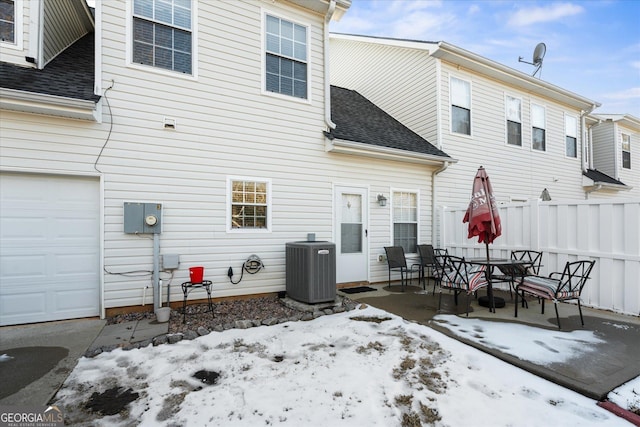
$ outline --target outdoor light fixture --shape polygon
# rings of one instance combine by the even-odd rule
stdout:
[[[539,198],[540,200],[545,201],[551,201],[551,197],[549,191],[546,189],[548,188],[544,188]]]
[[[380,206],[382,207],[386,206],[387,202],[387,198],[382,194],[378,194],[377,196],[377,200]]]

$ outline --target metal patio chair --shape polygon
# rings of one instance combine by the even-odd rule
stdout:
[[[552,272],[549,277],[533,276],[524,276],[520,284],[516,285],[515,317],[517,317],[518,303],[518,292],[525,300],[525,293],[542,299],[542,314],[544,314],[544,306],[545,300],[550,300],[554,302],[554,306],[559,329],[561,329],[560,321],[557,307],[559,302],[565,302],[573,300],[577,301],[582,326],[584,326],[584,321],[580,301],[580,296],[593,268],[595,261],[581,260],[582,261],[567,262],[563,272]]]
[[[404,292],[404,287],[408,280],[411,281],[413,272],[419,272],[420,266],[419,264],[412,264],[411,267],[408,267],[403,247],[401,246],[390,246],[388,247],[384,247],[387,259],[389,276],[388,281],[388,288],[391,288],[391,272],[396,271],[400,272],[401,280],[401,288]]]

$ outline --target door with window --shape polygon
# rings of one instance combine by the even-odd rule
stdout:
[[[335,188],[334,204],[335,208],[336,264],[336,279],[338,283],[368,281],[368,206],[367,189],[363,187],[345,187],[341,186]]]

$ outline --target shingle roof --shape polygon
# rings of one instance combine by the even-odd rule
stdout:
[[[583,172],[583,175],[589,178],[595,182],[598,183],[613,184],[623,186],[627,186],[624,183],[605,174],[597,170],[589,169],[585,172]]]
[[[100,100],[100,96],[94,94],[94,33],[89,33],[77,41],[54,59],[41,70],[18,66],[0,61],[0,87],[4,88],[83,100],[94,101]]]
[[[331,86],[331,105],[332,121],[336,124],[336,128],[330,131],[329,137],[350,141],[403,150],[412,152],[450,158],[447,154],[437,148],[419,135],[402,124],[356,91],[335,86]]]

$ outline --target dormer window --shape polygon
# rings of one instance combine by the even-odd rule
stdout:
[[[192,5],[190,0],[135,0],[133,11],[133,47],[132,62],[187,74],[192,74],[193,61],[192,48]]]

